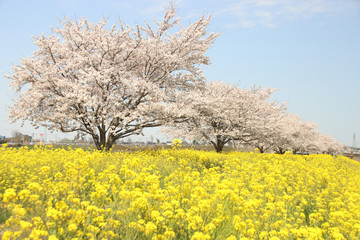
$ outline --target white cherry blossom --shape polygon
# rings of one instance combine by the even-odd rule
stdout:
[[[62,27],[52,29],[53,35],[34,37],[37,49],[31,57],[24,58],[7,77],[11,79],[11,87],[16,94],[10,113],[10,118],[14,120],[30,121],[35,127],[46,126],[53,130],[59,130],[63,132],[75,132],[91,135],[98,149],[109,149],[117,139],[136,134],[140,134],[144,128],[158,126],[163,123],[168,102],[174,93],[201,87],[205,81],[199,66],[210,64],[210,58],[204,55],[219,34],[207,33],[206,28],[210,21],[210,17],[203,17],[186,27],[181,25],[179,18],[175,19],[175,10],[172,6],[166,12],[162,21],[149,25],[131,27],[122,23],[108,27],[107,20],[102,20],[98,23],[89,23],[85,17],[75,21],[65,18],[60,23]]]

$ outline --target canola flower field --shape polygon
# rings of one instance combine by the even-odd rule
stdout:
[[[360,163],[342,156],[319,155],[300,156],[288,153],[283,155],[233,152],[220,154],[209,152],[175,148],[167,150],[105,153],[98,151],[85,151],[81,149],[57,149],[49,147],[39,147],[33,149],[0,147],[0,238],[5,239],[191,239],[225,239],[229,240],[242,239],[360,239]]]

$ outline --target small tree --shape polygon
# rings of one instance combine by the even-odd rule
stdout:
[[[248,142],[248,145],[258,148],[261,153],[271,149],[277,153],[282,154],[286,151],[292,148],[300,148],[299,144],[295,146],[295,141],[300,143],[299,139],[296,137],[301,135],[300,129],[301,123],[299,117],[282,111],[280,114],[266,116],[262,119],[263,125],[261,123],[262,128],[251,141]],[[268,124],[264,124],[265,122]]]
[[[258,88],[242,89],[222,83],[216,82],[208,83],[204,90],[199,90],[184,94],[180,93],[178,96],[175,109],[172,111],[177,114],[174,117],[175,121],[168,123],[169,128],[163,130],[176,137],[181,137],[187,139],[204,140],[212,144],[217,152],[221,152],[224,146],[232,140],[243,142],[251,141],[258,131],[262,129],[262,120],[265,115],[268,115],[274,111],[278,111],[282,108],[276,107],[276,103],[266,102],[275,90]]]
[[[313,145],[314,147],[314,151],[321,153],[334,154],[341,154],[345,151],[346,147],[345,145],[339,142],[335,139],[330,136],[324,134],[320,134],[320,133],[315,136],[313,141],[314,141]]]
[[[281,123],[282,115],[282,111],[285,109],[279,109],[279,111],[271,113],[268,114],[263,116],[258,123],[256,134],[253,134],[249,140],[245,142],[245,145],[249,147],[257,148],[261,154],[275,147],[276,144],[278,140],[280,132],[281,131],[279,123]]]
[[[176,9],[172,7],[167,10],[162,22],[155,22],[155,29],[149,24],[132,28],[120,22],[109,29],[106,26],[107,20],[102,20],[97,24],[89,23],[85,18],[73,21],[66,18],[61,23],[62,27],[52,29],[53,34],[48,37],[44,36],[34,38],[37,49],[31,57],[22,59],[21,63],[13,67],[13,73],[7,77],[11,79],[11,87],[18,95],[10,112],[10,118],[14,120],[29,120],[35,127],[47,126],[52,130],[59,130],[63,132],[77,132],[90,135],[98,149],[108,150],[117,139],[141,133],[144,128],[160,126],[166,118],[163,114],[173,93],[179,91],[186,91],[201,86],[204,81],[199,65],[210,64],[210,59],[204,55],[218,35],[213,33],[207,34],[205,30],[211,19],[203,17],[187,27],[183,27],[178,19],[174,19]]]
[[[276,153],[281,154],[291,150],[294,154],[308,152],[338,152],[342,148],[341,144],[329,137],[320,133],[315,123],[302,120],[299,116],[284,112],[275,118],[265,120],[269,123],[270,128],[263,128],[249,144],[258,148],[262,152],[268,149],[272,149]]]

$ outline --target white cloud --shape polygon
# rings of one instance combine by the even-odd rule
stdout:
[[[275,28],[276,26],[274,22],[274,16],[271,12],[267,11],[266,11],[260,10],[262,11],[255,11],[255,14],[258,18],[260,22],[263,26],[271,28]]]
[[[255,22],[246,20],[242,20],[241,22],[241,26],[245,28],[251,28],[256,26]]]
[[[333,16],[346,15],[352,12],[359,11],[360,7],[358,0],[349,0],[345,1],[331,0],[242,0],[240,1],[228,1],[226,6],[222,9],[218,11],[220,15],[230,15],[236,18],[240,27],[253,27],[259,25],[270,28],[275,28],[283,21],[291,21],[300,19],[309,18],[320,15],[326,16],[328,17]]]
[[[148,5],[146,8],[141,8],[140,13],[146,16],[150,16],[157,15],[160,13],[163,13],[165,9],[167,9],[169,6],[169,1],[165,0],[156,0],[154,1],[150,1],[152,2],[149,7]]]

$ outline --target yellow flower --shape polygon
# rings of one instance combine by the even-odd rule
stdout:
[[[175,139],[172,141],[172,145],[175,149],[177,147],[181,147],[182,145],[182,143],[180,139]]]
[[[156,232],[157,226],[152,222],[148,222],[147,224],[146,222],[145,229],[145,234],[148,235],[152,234],[155,230]]]
[[[172,228],[171,228],[167,230],[164,235],[168,238],[174,238],[175,237],[175,233]]]
[[[212,237],[208,234],[205,234],[201,232],[195,232],[193,236],[192,235],[191,240],[210,240],[211,238]]]
[[[55,209],[50,207],[50,209],[49,207],[46,213],[46,216],[52,218],[53,220],[57,220],[59,218],[59,214],[60,214],[58,210]]]
[[[269,240],[280,240],[280,238],[276,236],[272,236]]]
[[[165,149],[153,151],[117,152],[105,153],[98,151],[39,147],[35,149],[17,148],[0,148],[1,163],[0,168],[0,199],[3,204],[0,210],[4,215],[1,230],[3,239],[56,239],[55,232],[60,236],[77,239],[124,239],[130,236],[144,236],[149,239],[170,239],[175,238],[210,239],[215,233],[217,238],[230,240],[239,239],[321,239],[325,237],[333,239],[357,239],[360,232],[359,211],[360,191],[357,184],[360,180],[360,163],[342,156],[318,155],[305,156],[289,154],[284,155],[234,152],[224,154],[186,149]]]
[[[21,219],[20,224],[20,229],[22,230],[26,230],[24,231],[29,230],[30,230],[33,225],[29,222],[23,221]]]
[[[15,199],[16,195],[16,190],[11,188],[7,189],[6,189],[4,194],[3,197],[3,202],[6,203],[7,203]]]
[[[20,206],[16,206],[13,210],[13,214],[16,216],[21,217],[25,215],[26,214],[26,210],[24,208]]]
[[[38,239],[44,237],[46,237],[48,234],[48,232],[43,230],[33,229],[29,236],[29,238],[34,239]]]
[[[8,240],[12,239],[13,233],[10,231],[5,231],[2,236],[2,240]],[[4,147],[4,144],[3,145]]]
[[[211,233],[216,229],[216,225],[214,223],[210,223],[205,226],[205,230],[207,233]]]
[[[225,239],[228,240],[237,240],[237,238],[233,235],[232,235],[227,238]]]
[[[68,231],[73,232],[71,231],[76,231],[77,229],[77,225],[74,223],[70,223],[68,226]]]

